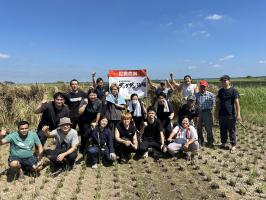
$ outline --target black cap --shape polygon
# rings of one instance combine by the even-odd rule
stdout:
[[[220,77],[220,81],[225,80],[230,80],[230,76],[226,75],[222,75],[224,76]]]

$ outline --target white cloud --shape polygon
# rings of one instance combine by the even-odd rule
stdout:
[[[232,59],[236,56],[233,55],[228,55],[224,57],[219,59],[219,61],[223,61],[227,60]]]
[[[2,59],[6,59],[10,58],[10,56],[6,54],[2,53],[0,53],[0,61]]]
[[[200,36],[209,37],[210,36],[210,32],[209,34],[206,30],[200,30],[202,31],[198,31],[193,33],[192,34],[193,37]]]
[[[223,67],[219,64],[213,64],[212,66],[215,68],[218,68]]]
[[[212,15],[206,16],[205,19],[208,20],[212,20],[217,21],[222,19],[224,17],[222,15],[214,14]]]
[[[261,60],[257,62],[260,64],[266,64],[266,60]]]
[[[187,68],[190,70],[196,69],[198,67],[196,66],[188,66]]]

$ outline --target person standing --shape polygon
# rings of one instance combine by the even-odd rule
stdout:
[[[215,95],[207,90],[208,85],[207,81],[201,79],[200,84],[200,90],[199,92],[195,94],[196,98],[196,104],[199,110],[199,119],[197,127],[198,136],[199,138],[199,142],[201,146],[204,144],[203,130],[203,126],[204,126],[207,133],[207,146],[212,147],[214,142],[212,127],[213,125],[213,121],[212,110],[214,106],[215,102]]]
[[[80,150],[79,148],[80,153],[85,153],[87,146],[86,147],[87,142],[91,135],[91,130],[95,128],[98,124],[101,115],[102,109],[102,102],[97,97],[97,93],[96,95],[95,90],[92,89],[88,91],[87,98],[85,98],[81,101],[79,109],[80,119],[80,129],[81,139],[81,143]]]
[[[220,78],[221,84],[222,82],[222,87],[218,92],[216,103],[215,117],[220,120],[219,121],[221,140],[221,148],[226,148],[226,144],[228,136],[228,131],[231,145],[231,153],[235,153],[236,149],[237,138],[236,137],[236,121],[242,122],[241,121],[240,109],[240,105],[239,101],[240,97],[238,92],[230,83],[230,77],[227,75],[225,75]]]
[[[189,75],[185,75],[184,78],[184,84],[182,85],[174,81],[176,80],[173,79],[173,75],[171,72],[170,76],[170,80],[173,84],[175,88],[177,91],[181,91],[182,99],[182,100],[181,104],[183,105],[187,103],[187,100],[189,96],[193,95],[199,91],[197,84],[193,84],[192,81],[192,77]]]
[[[79,81],[75,79],[72,79],[70,82],[70,86],[71,90],[66,93],[65,97],[65,104],[68,105],[68,106],[70,110],[70,117],[72,125],[70,126],[75,129],[76,129],[77,124],[79,124],[79,107],[81,100],[85,98],[86,96],[85,92],[79,89]]]

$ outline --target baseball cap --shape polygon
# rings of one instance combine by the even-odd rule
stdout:
[[[208,82],[204,80],[201,80],[200,82],[200,86],[204,86],[207,87],[208,86]]]
[[[230,76],[226,75],[222,75],[224,76],[220,77],[220,81],[225,80],[230,80]]]

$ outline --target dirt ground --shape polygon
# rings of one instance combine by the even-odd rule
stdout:
[[[76,169],[61,173],[58,177],[53,178],[48,166],[44,169],[39,177],[26,176],[26,180],[22,182],[10,179],[7,175],[7,168],[8,146],[2,146],[0,150],[1,155],[0,160],[0,199],[38,199],[42,200],[51,199],[51,200],[58,199],[87,199],[109,199],[150,199],[154,200],[179,199],[189,200],[210,199],[212,200],[217,199],[266,199],[266,179],[265,128],[249,125],[247,128],[239,127],[238,137],[239,145],[236,154],[230,154],[229,150],[213,149],[202,147],[199,152],[199,156],[196,165],[182,158],[172,158],[163,156],[155,159],[151,157],[137,160],[132,159],[126,164],[121,165],[116,163],[112,166],[107,166],[99,165],[98,169],[94,170],[87,166],[79,155]],[[219,131],[215,127],[215,136],[218,146],[219,142]]]

